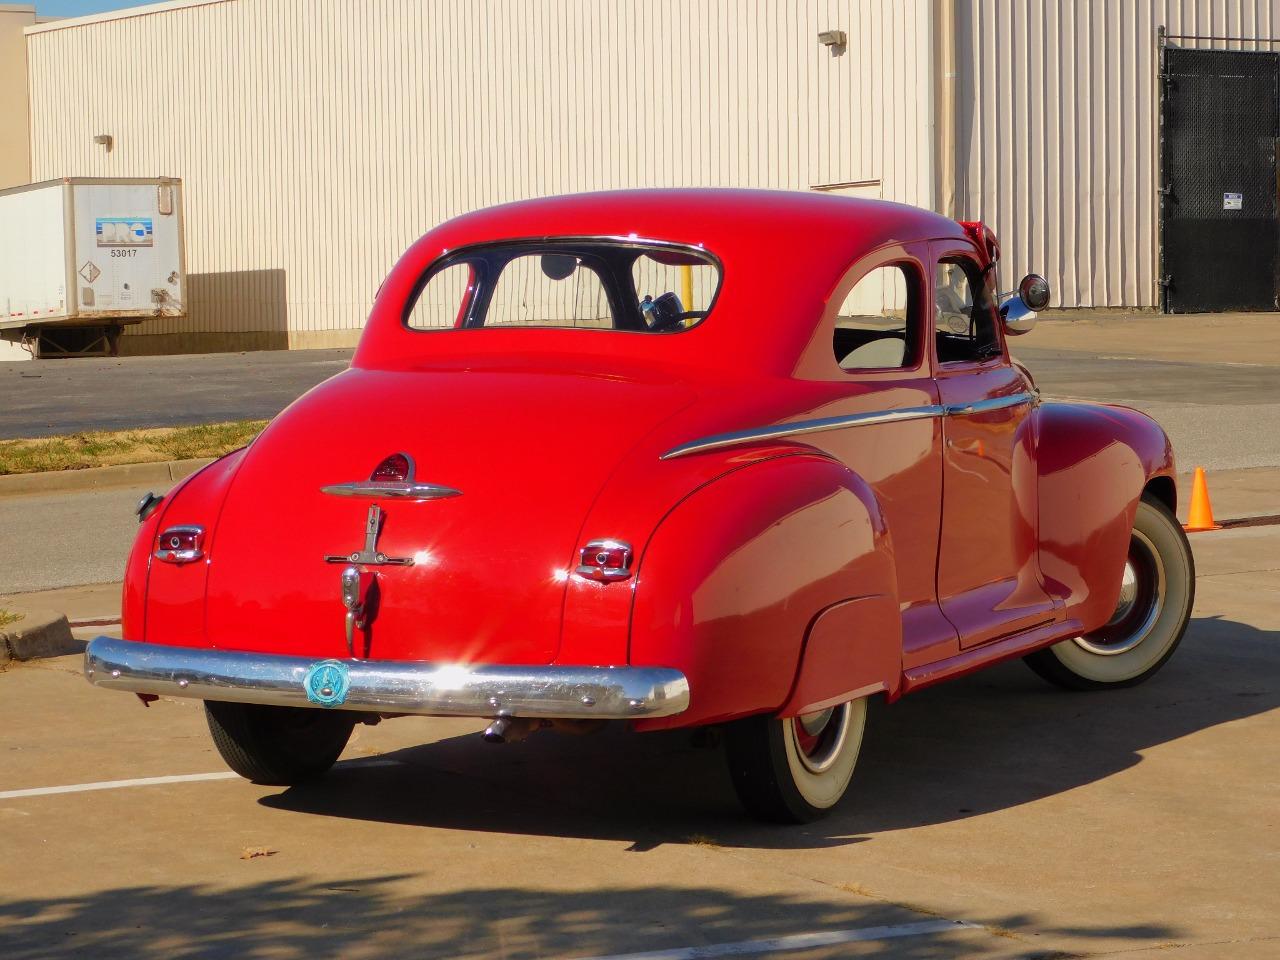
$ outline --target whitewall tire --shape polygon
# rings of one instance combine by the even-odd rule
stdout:
[[[1145,496],[1138,506],[1117,607],[1109,621],[1092,632],[1060,642],[1024,658],[1037,674],[1056,685],[1073,689],[1098,689],[1137,685],[1153,675],[1168,661],[1184,634],[1194,602],[1195,582],[1194,561],[1185,533],[1165,504]]]
[[[809,822],[828,813],[841,799],[848,789],[859,755],[866,724],[867,700],[862,698],[802,717],[753,716],[729,725],[726,732],[726,752],[735,788],[746,810],[758,818],[776,822]]]

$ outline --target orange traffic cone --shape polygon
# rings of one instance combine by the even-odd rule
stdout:
[[[1183,525],[1185,531],[1192,532],[1206,531],[1222,529],[1221,525],[1215,524],[1208,492],[1205,472],[1202,467],[1196,467],[1193,477],[1192,491],[1187,523]]]

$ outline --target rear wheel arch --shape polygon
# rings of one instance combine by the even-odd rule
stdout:
[[[659,522],[639,559],[630,627],[629,662],[680,668],[689,679],[692,695],[690,709],[677,717],[641,722],[642,728],[692,725],[782,709],[795,689],[807,636],[829,609],[868,594],[891,597],[896,611],[896,589],[889,532],[871,487],[848,467],[818,452],[804,451],[754,463],[723,475],[689,494]]]

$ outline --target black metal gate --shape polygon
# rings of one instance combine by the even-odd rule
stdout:
[[[1280,53],[1203,50],[1164,47],[1161,62],[1161,282],[1166,313],[1238,310],[1274,310],[1279,306],[1277,272],[1280,243],[1280,212],[1278,208],[1277,139],[1280,135]]]

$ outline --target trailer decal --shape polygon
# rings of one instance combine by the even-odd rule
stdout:
[[[87,283],[91,284],[97,279],[101,272],[97,266],[91,261],[87,261],[79,271],[80,275]]]
[[[96,242],[98,247],[132,247],[153,245],[152,219],[139,217],[97,217],[95,226]]]

